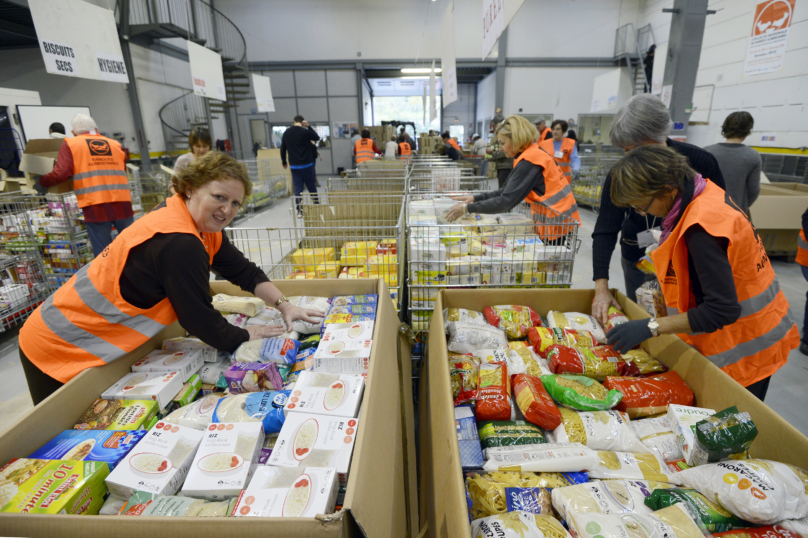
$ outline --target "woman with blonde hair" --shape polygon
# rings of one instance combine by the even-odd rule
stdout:
[[[645,145],[631,151],[611,169],[610,199],[619,207],[631,207],[641,215],[650,215],[663,220],[659,246],[651,255],[667,308],[668,317],[628,321],[607,333],[608,343],[623,354],[650,337],[662,334],[677,334],[762,401],[765,397],[771,376],[786,363],[790,350],[799,346],[799,334],[789,307],[756,230],[738,205],[722,188],[693,170],[686,157],[670,148],[657,145]]]
[[[550,221],[555,223],[574,220],[580,223],[581,221],[571,188],[552,157],[537,146],[538,132],[533,124],[521,116],[510,116],[498,126],[495,132],[501,151],[514,160],[513,169],[504,188],[473,195],[451,197],[460,202],[453,207],[447,216],[448,221],[453,221],[468,213],[484,213],[488,214],[508,212],[524,201],[530,205],[534,220],[538,222]],[[546,241],[557,240],[571,231],[571,226],[538,226],[538,234]]]
[[[134,350],[177,320],[187,331],[215,349],[232,352],[245,341],[281,335],[284,326],[254,326],[243,329],[231,325],[213,308],[209,284],[211,270],[280,310],[288,328],[295,318],[317,323],[324,314],[292,305],[261,270],[230,243],[223,231],[236,215],[244,199],[251,191],[251,183],[245,166],[224,153],[211,152],[188,164],[174,179],[176,194],[120,233],[105,250],[44,302],[29,318],[19,332],[20,357],[33,401],[35,405],[84,370],[112,362]]]

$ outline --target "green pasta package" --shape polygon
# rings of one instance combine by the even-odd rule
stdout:
[[[758,434],[758,429],[747,412],[740,413],[736,407],[732,406],[709,417],[697,423],[694,430],[695,434],[693,461],[696,466],[731,459],[748,459],[748,449]]]
[[[616,390],[608,390],[597,381],[584,376],[562,374],[560,375],[548,375],[542,376],[541,380],[549,395],[558,403],[579,411],[602,411],[612,409],[622,400],[623,394]]]
[[[541,429],[525,421],[518,420],[516,421],[490,421],[478,423],[478,430],[481,443],[483,449],[495,447],[521,445],[529,445],[547,443],[546,439]]]
[[[750,527],[752,524],[734,516],[724,508],[693,489],[676,488],[672,489],[659,489],[652,492],[644,501],[645,505],[656,511],[680,503],[685,503],[692,508],[691,512],[697,514],[707,529],[712,533],[728,531],[733,529]]]

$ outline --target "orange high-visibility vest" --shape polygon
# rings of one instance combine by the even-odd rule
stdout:
[[[545,126],[542,130],[539,135],[538,142],[544,141],[544,140],[548,139],[548,133],[550,136],[551,139],[552,137],[551,135],[552,131],[549,127]]]
[[[356,155],[356,160],[357,164],[365,161],[375,159],[375,153],[373,149],[374,144],[372,139],[368,138],[362,138],[356,141],[355,147]]]
[[[564,137],[561,142],[560,151],[562,155],[560,158],[555,153],[554,139],[543,140],[539,142],[538,146],[554,158],[555,161],[568,183],[571,183],[572,177],[571,171],[572,173],[570,158],[572,152],[575,146],[575,141]]]
[[[398,144],[399,150],[399,152],[402,157],[411,155],[411,153],[412,153],[410,144],[406,142],[402,142]]]
[[[48,376],[65,383],[85,369],[109,363],[132,351],[178,319],[168,297],[149,309],[135,308],[122,297],[119,283],[130,251],[159,233],[185,233],[196,236],[204,244],[211,264],[222,243],[222,233],[199,233],[184,201],[176,195],[166,200],[166,206],[152,211],[121,232],[107,248],[89,264],[84,267],[34,311],[20,331],[19,343],[26,357]]]
[[[449,138],[446,142],[455,148],[461,153],[462,156],[462,151],[458,144],[453,138]]]
[[[731,266],[739,303],[742,307],[740,318],[734,323],[712,333],[679,335],[739,383],[746,387],[770,376],[786,363],[790,350],[799,346],[799,333],[790,311],[788,302],[781,289],[758,233],[748,218],[724,190],[708,180],[705,190],[685,208],[679,222],[665,241],[651,254],[669,314],[682,313],[697,307],[692,289],[685,233],[691,226],[700,225],[710,236],[725,238],[729,241],[727,255]]]
[[[125,155],[119,142],[112,140],[100,135],[82,134],[72,138],[65,138],[73,157],[74,168],[73,172],[74,194],[76,195],[79,207],[83,208],[88,206],[114,202],[131,202],[131,196],[125,169]]]
[[[807,240],[803,229],[801,229],[798,236],[798,246],[797,255],[795,261],[799,264],[803,266],[808,267],[808,240]]]
[[[580,224],[581,220],[571,187],[562,174],[552,157],[533,143],[514,160],[514,169],[520,161],[525,160],[542,167],[545,184],[545,194],[541,197],[531,190],[525,200],[530,206],[534,221],[540,223],[536,228],[536,232],[543,240],[550,241],[566,235],[574,231],[575,226],[572,221],[576,221]],[[562,223],[571,223],[566,225]]]

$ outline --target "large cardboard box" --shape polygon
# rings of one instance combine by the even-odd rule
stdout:
[[[471,538],[448,368],[448,352],[442,315],[438,314],[448,307],[458,307],[480,311],[493,304],[513,304],[528,305],[544,316],[550,310],[590,312],[595,290],[518,289],[476,290],[441,290],[437,298],[429,334],[428,357],[421,373],[419,402],[420,514],[422,525],[428,526],[426,535],[435,538],[456,537]],[[651,339],[644,346],[654,356],[680,375],[694,392],[697,406],[720,410],[733,405],[750,414],[760,432],[751,447],[751,456],[788,463],[808,469],[808,438],[678,337],[669,335]],[[630,319],[649,318],[648,313],[616,291],[615,296]]]
[[[193,518],[0,514],[0,536],[50,537],[55,536],[80,538],[114,536],[118,538],[219,538],[223,536],[243,538],[294,537],[350,537],[407,538],[418,533],[413,412],[411,392],[409,345],[399,331],[399,321],[390,301],[380,301],[378,305],[374,344],[361,414],[362,425],[357,434],[344,504],[340,512],[322,519],[308,518],[229,518],[225,519]],[[25,415],[0,437],[0,463],[28,455],[65,430],[69,429],[102,392],[126,373],[134,362],[159,347],[164,339],[184,336],[185,332],[176,322],[131,353],[105,366],[86,370]],[[390,294],[382,280],[361,279],[348,281],[335,279],[312,282],[277,281],[278,288],[287,296],[315,295],[324,296],[377,293],[381,298]],[[211,292],[245,296],[249,294],[226,282],[212,282]]]
[[[768,183],[767,187],[787,190],[808,195],[808,184],[793,182],[773,182],[769,184]]]
[[[29,140],[26,146],[20,162],[19,169],[25,173],[25,187],[29,188],[33,188],[37,176],[45,175],[53,170],[59,150],[65,139],[57,138],[54,139],[39,139]],[[73,179],[50,188],[47,192],[60,194],[73,191]]]
[[[779,187],[786,184],[773,183],[761,186],[760,196],[750,208],[750,218],[757,230],[769,256],[795,256],[797,251],[797,239],[801,223],[801,217],[808,206],[808,193],[796,188],[792,189]]]

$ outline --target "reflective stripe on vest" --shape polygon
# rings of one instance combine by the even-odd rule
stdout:
[[[373,150],[373,141],[368,138],[362,138],[356,142],[355,146],[356,154],[356,158],[357,164],[365,161],[375,159],[375,153]]]
[[[560,151],[563,151],[563,156],[559,158],[555,156],[555,147],[553,139],[542,140],[539,144],[539,147],[553,157],[560,170],[567,179],[568,182],[571,182],[571,154],[575,144],[573,140],[566,138],[561,141]]]
[[[727,253],[741,309],[739,318],[733,323],[711,333],[697,333],[680,336],[742,385],[748,386],[771,375],[787,361],[789,351],[799,344],[799,335],[787,302],[756,231],[746,216],[721,188],[709,181],[704,192],[685,209],[680,221],[662,245],[651,254],[665,299],[669,316],[697,307],[693,294],[688,261],[689,253],[684,239],[686,231],[692,226],[700,224],[711,236],[728,239]]]
[[[554,240],[572,233],[576,228],[575,224],[564,225],[573,221],[581,222],[578,207],[569,184],[563,176],[551,156],[539,148],[537,144],[532,144],[514,160],[514,169],[522,159],[542,167],[545,185],[545,192],[544,196],[538,196],[532,189],[524,201],[530,204],[534,222],[540,223],[535,232],[546,241]]]
[[[166,206],[152,211],[125,230],[97,257],[43,303],[27,320],[20,332],[19,343],[24,353],[40,370],[61,382],[66,382],[85,369],[114,361],[137,348],[177,319],[175,312],[167,297],[148,310],[135,307],[122,298],[119,282],[131,250],[160,233],[186,233],[199,238],[208,254],[209,264],[222,244],[222,234],[199,234],[185,204],[177,195],[166,201]]]
[[[69,147],[73,158],[73,184],[79,207],[83,208],[88,206],[116,202],[131,202],[131,196],[125,169],[125,156],[118,142],[99,135],[82,134],[65,140]]]
[[[399,144],[400,155],[402,156],[406,156],[411,155],[411,148],[410,144],[406,142],[403,142]]]
[[[805,235],[804,230],[800,230],[797,240],[797,247],[798,245],[797,253],[795,261],[799,264],[803,266],[808,267],[808,242]]]

